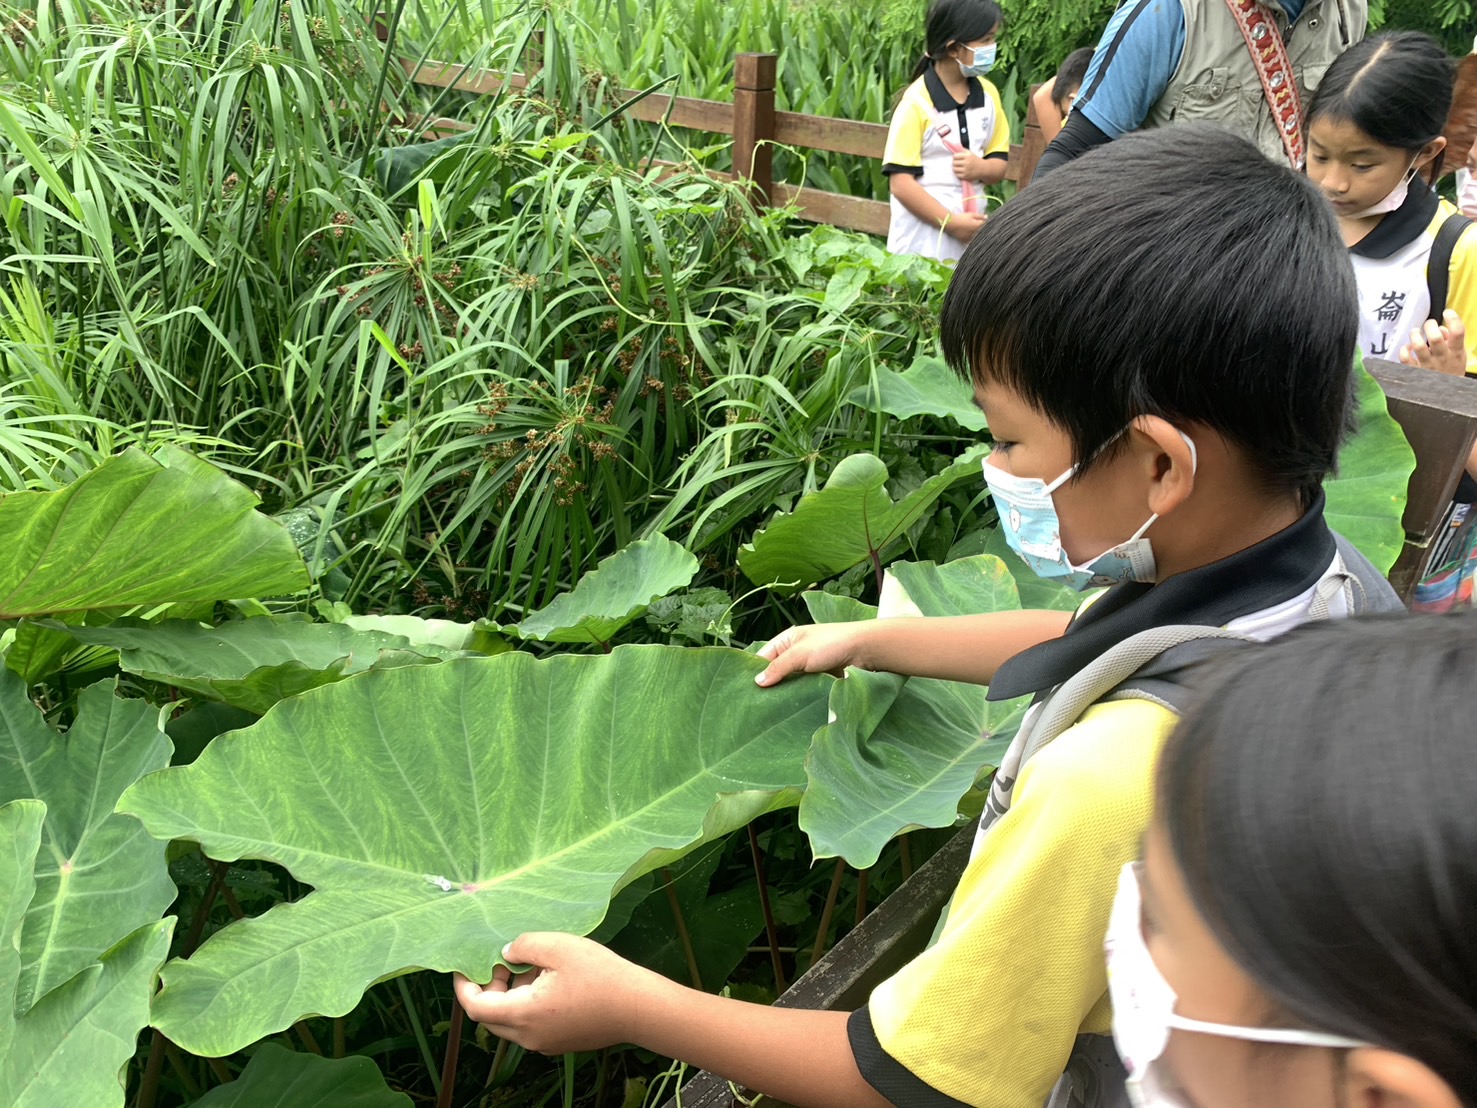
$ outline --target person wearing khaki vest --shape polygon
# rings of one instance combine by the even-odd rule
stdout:
[[[1231,0],[1129,0],[1116,11],[1097,48],[1071,118],[1041,160],[1037,173],[1042,176],[1088,150],[1135,130],[1193,121],[1214,123],[1256,144],[1268,158],[1287,162],[1282,123],[1274,114]],[[1283,41],[1302,101],[1308,101],[1327,67],[1339,54],[1365,36],[1368,0],[1255,0],[1253,7],[1272,20]]]

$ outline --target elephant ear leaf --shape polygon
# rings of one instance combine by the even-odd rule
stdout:
[[[524,652],[369,672],[282,702],[253,726],[217,737],[192,765],[166,769],[138,781],[119,803],[160,839],[190,838],[216,860],[265,859],[284,866],[315,891],[217,931],[190,959],[168,965],[153,1021],[169,1038],[197,1055],[228,1054],[311,1013],[337,1015],[352,1009],[371,982],[415,968],[456,971],[487,981],[502,945],[525,930],[591,931],[600,921],[614,890],[705,841],[799,798],[806,743],[825,717],[830,677],[812,676],[762,690],[753,683],[765,662],[735,649],[623,646],[599,655],[562,654],[539,660]]]
[[[307,570],[287,530],[256,511],[258,500],[250,491],[215,467],[178,448],[166,447],[153,457],[131,448],[56,492],[17,492],[0,497],[0,584],[0,620],[99,609],[278,595],[295,592],[307,586]]]
[[[800,805],[800,823],[817,857],[841,856],[854,866],[870,867],[893,836],[914,827],[949,827],[957,818],[959,801],[987,768],[995,764],[1019,724],[1024,701],[992,702],[984,685],[852,670],[831,688],[829,722],[817,730],[806,759],[808,787]],[[945,616],[1012,610],[1020,607],[1010,570],[996,557],[983,555],[945,563],[893,563],[883,591],[884,613]],[[866,618],[859,606],[843,618]],[[806,593],[806,601],[824,594]]]
[[[413,1108],[410,1096],[390,1090],[377,1066],[367,1057],[329,1059],[313,1054],[298,1053],[269,1042],[259,1046],[237,1079],[215,1088],[193,1103],[193,1108],[387,1108]]]
[[[34,868],[42,843],[46,806],[38,800],[17,800],[0,808],[0,968],[0,1102],[11,1108],[49,1108],[72,1104],[116,1108],[124,1106],[123,1068],[134,1056],[136,1035],[148,1022],[150,997],[158,969],[166,955],[174,919],[160,920],[134,931],[94,962],[33,1005],[23,1017],[16,1017],[12,999],[21,976],[22,958],[15,940],[36,888]]]
[[[113,813],[116,800],[138,777],[167,765],[173,748],[160,727],[160,711],[140,700],[115,697],[114,682],[100,682],[81,691],[75,722],[64,734],[53,729],[30,701],[23,680],[0,667],[0,803],[35,798],[46,804],[41,851],[34,868],[35,889],[20,932],[21,965],[14,1002],[17,1014],[24,1015],[36,1002],[83,970],[130,933],[159,918],[178,894],[166,868],[166,844],[151,837],[134,817]]]

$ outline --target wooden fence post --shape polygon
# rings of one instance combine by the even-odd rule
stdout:
[[[1017,192],[1028,185],[1047,146],[1036,115],[1034,96],[1040,85],[1032,85],[1027,98],[1027,112],[1022,140],[1022,147]]]
[[[735,176],[751,182],[751,194],[756,204],[768,207],[772,202],[772,147],[775,131],[775,85],[778,59],[773,54],[739,53],[735,58],[734,125],[733,164]]]

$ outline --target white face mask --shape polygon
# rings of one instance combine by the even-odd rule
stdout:
[[[1135,1108],[1186,1108],[1188,1102],[1174,1078],[1160,1060],[1173,1029],[1257,1042],[1341,1049],[1359,1048],[1368,1044],[1329,1034],[1293,1029],[1243,1027],[1199,1021],[1176,1014],[1177,995],[1158,970],[1143,936],[1138,862],[1123,866],[1105,943],[1115,1043],[1128,1074],[1127,1093]]]
[[[1347,218],[1358,219],[1391,213],[1400,209],[1408,197],[1410,186],[1416,174],[1416,166],[1414,160],[1409,169],[1395,189],[1382,200],[1362,211],[1355,213]]]
[[[1463,179],[1458,190],[1458,205],[1461,211],[1470,218],[1477,219],[1477,174],[1470,170],[1462,170]]]

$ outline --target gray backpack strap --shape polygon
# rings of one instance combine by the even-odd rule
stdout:
[[[1074,724],[1089,707],[1105,699],[1120,699],[1132,696],[1153,700],[1179,712],[1178,682],[1160,681],[1158,687],[1130,688],[1127,684],[1151,663],[1173,650],[1196,644],[1195,655],[1217,653],[1224,648],[1256,640],[1236,632],[1204,625],[1173,625],[1148,629],[1120,642],[1068,679],[1039,703],[1017,733],[996,772],[980,823],[982,833],[1008,811],[1016,780],[1032,756]],[[1191,659],[1183,654],[1174,667],[1180,669]]]

